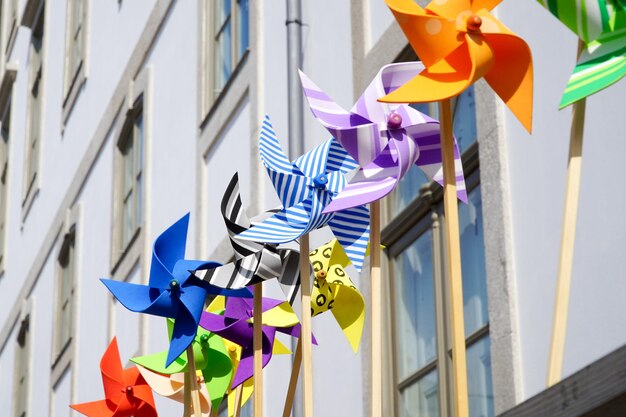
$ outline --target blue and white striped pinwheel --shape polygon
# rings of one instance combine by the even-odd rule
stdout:
[[[321,212],[347,184],[345,175],[359,166],[333,137],[325,142],[291,162],[284,153],[274,131],[268,116],[266,116],[262,126],[260,137],[260,155],[283,207],[279,212],[237,236],[241,238],[264,243],[284,243],[292,241],[313,230],[328,225],[344,249],[354,266],[361,271],[369,237],[369,212],[365,205],[327,214]]]
[[[175,320],[166,362],[167,367],[186,350],[195,338],[205,300],[208,294],[250,297],[250,292],[245,288],[238,290],[223,289],[209,284],[193,276],[191,271],[213,268],[222,265],[215,262],[184,259],[189,218],[187,213],[158,237],[154,243],[152,261],[148,286],[106,279],[100,279],[117,300],[130,311],[170,318]]]

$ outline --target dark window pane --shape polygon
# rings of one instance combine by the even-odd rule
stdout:
[[[238,0],[239,5],[238,24],[238,31],[239,29],[238,37],[239,41],[238,54],[238,58],[241,58],[249,46],[249,0]]]
[[[438,388],[438,380],[436,368],[418,381],[401,392],[401,417],[439,417]]]
[[[488,312],[484,248],[483,231],[482,208],[480,187],[476,187],[469,193],[469,204],[459,204],[459,219],[462,265],[465,324],[465,335],[469,335],[488,323]]]
[[[475,96],[473,86],[470,87],[458,96],[455,107],[454,116],[454,134],[460,147],[461,153],[468,149],[477,140],[476,125]]]
[[[487,336],[472,345],[467,351],[468,392],[469,398],[469,413],[470,417],[493,417],[494,413],[493,404],[492,376],[490,354],[490,338]]]
[[[399,377],[403,379],[415,372],[434,359],[436,354],[435,308],[434,297],[432,254],[432,232],[429,230],[422,235],[403,252],[399,255],[395,262],[396,280],[396,304],[398,353],[397,362]]]

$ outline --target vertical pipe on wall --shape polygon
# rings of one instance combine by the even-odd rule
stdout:
[[[301,0],[286,0],[286,16],[287,46],[288,103],[288,129],[289,155],[292,160],[304,153],[303,116],[303,96],[298,74],[298,70],[302,67],[302,30],[301,7]],[[300,417],[302,414],[301,410],[302,398],[300,391],[296,390],[292,415],[294,417]],[[297,350],[296,342],[292,339],[292,352]]]
[[[298,71],[302,64],[302,35],[301,4],[301,0],[286,0],[287,55],[288,95],[288,115],[289,137],[289,155],[293,159],[304,153],[303,118],[303,95],[299,80]]]

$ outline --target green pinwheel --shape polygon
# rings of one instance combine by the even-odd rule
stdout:
[[[200,382],[204,383],[208,392],[212,409],[217,411],[229,387],[233,374],[233,365],[223,339],[219,336],[199,327],[196,335],[192,343],[195,365],[197,370],[202,376],[198,375]],[[171,375],[189,371],[186,352],[182,354],[166,367],[164,365],[168,352],[165,351],[131,359],[135,363],[149,370],[160,374]],[[169,337],[171,338],[174,326],[174,320],[167,319]],[[158,393],[158,386],[150,386]],[[149,378],[148,383],[153,380]]]
[[[560,106],[562,108],[597,92],[620,80],[626,73],[626,0],[537,0],[548,10],[579,37],[585,45],[563,95]]]

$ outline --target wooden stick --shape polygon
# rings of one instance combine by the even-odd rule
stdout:
[[[191,387],[190,376],[190,372],[185,372],[184,377],[184,411],[183,416],[185,417],[189,417],[191,413],[191,392],[190,385]]]
[[[382,291],[381,276],[380,217],[381,217],[380,200],[370,203],[370,276],[371,286],[370,290],[371,298],[370,314],[371,322],[371,417],[382,417],[382,306],[381,295]]]
[[[582,155],[586,99],[582,99],[573,104],[569,154],[567,172],[564,210],[555,299],[551,344],[549,356],[547,383],[548,387],[560,381],[562,372],[562,366],[565,342],[574,251],[577,214],[581,179]],[[584,44],[579,40],[579,55],[584,48]]]
[[[262,283],[255,285],[254,290],[253,333],[254,363],[254,417],[262,417],[263,413],[263,378],[262,355],[262,300],[263,294]]]
[[[300,266],[301,288],[301,305],[302,311],[301,318],[302,322],[301,329],[302,352],[303,376],[302,380],[303,394],[303,417],[313,417],[313,390],[312,367],[312,336],[311,313],[311,283],[310,279],[309,244],[309,236],[306,234],[300,238]]]
[[[458,208],[455,167],[454,152],[453,127],[450,99],[439,101],[439,111],[441,126],[442,158],[444,177],[445,243],[447,250],[448,287],[450,296],[452,335],[452,359],[454,392],[455,398],[454,407],[457,417],[469,417],[464,321],[464,311],[460,246]]]
[[[200,398],[199,389],[197,381],[197,376],[194,357],[193,348],[192,343],[186,350],[187,354],[188,368],[187,374],[189,379],[189,385],[185,385],[185,391],[190,391],[191,401],[192,406],[193,404],[193,413],[194,417],[202,417],[201,412]]]
[[[302,336],[298,340],[298,341],[292,367],[291,375],[286,398],[285,402],[284,409],[282,416],[285,417],[289,417],[291,414],[299,375],[302,361]]]
[[[243,384],[241,384],[236,387],[235,396],[235,404],[234,417],[240,417],[242,404],[243,390]]]

